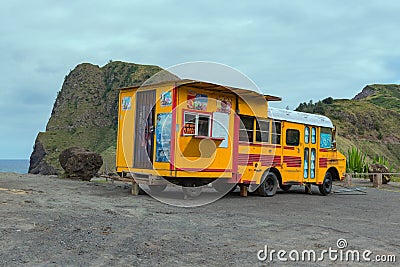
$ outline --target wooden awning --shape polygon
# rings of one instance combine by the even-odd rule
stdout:
[[[198,89],[209,90],[215,92],[232,93],[232,92],[242,97],[262,97],[268,101],[280,101],[283,99],[280,97],[269,95],[264,95],[255,91],[248,89],[239,88],[235,87],[222,85],[214,83],[187,79],[183,79],[181,80],[176,80],[166,81],[138,86],[121,88],[117,89],[120,90],[137,89],[141,87],[145,88],[146,87],[155,87],[160,85],[164,85],[171,84],[171,86],[182,87],[182,86],[189,87],[194,89]]]

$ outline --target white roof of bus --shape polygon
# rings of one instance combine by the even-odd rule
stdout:
[[[268,117],[277,120],[286,121],[304,124],[309,125],[325,127],[332,128],[334,127],[331,121],[328,117],[320,115],[312,114],[301,112],[294,111],[268,107]]]

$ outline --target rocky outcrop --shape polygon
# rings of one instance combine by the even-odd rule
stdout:
[[[65,175],[70,178],[79,178],[86,181],[90,181],[93,176],[98,172],[103,163],[102,157],[98,154],[89,150],[84,148],[72,147],[61,152],[59,159],[61,165],[65,172]]]
[[[367,87],[364,87],[362,91],[355,96],[352,100],[361,100],[366,98],[374,94],[375,93],[375,89],[369,86],[365,86]]]
[[[31,155],[30,160],[30,164],[28,172],[32,174],[33,174],[53,175],[57,174],[57,170],[46,162],[44,159],[46,155],[46,153],[42,143],[37,139],[36,139],[33,152]]]
[[[29,173],[42,174],[62,173],[62,168],[58,160],[61,151],[73,146],[86,147],[93,151],[102,155],[107,162],[108,169],[113,169],[115,165],[115,156],[111,153],[115,153],[117,130],[118,92],[117,88],[139,85],[155,75],[158,74],[154,81],[177,79],[176,76],[155,66],[121,62],[110,62],[102,67],[87,63],[80,64],[66,76],[61,89],[56,98],[51,115],[46,127],[46,131],[39,133],[31,157]]]

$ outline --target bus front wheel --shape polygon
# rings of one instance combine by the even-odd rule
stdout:
[[[267,174],[263,181],[260,185],[257,190],[258,191],[258,195],[265,197],[265,196],[270,197],[274,196],[277,190],[278,186],[278,180],[276,175],[272,172],[267,172]]]
[[[327,172],[324,178],[324,180],[322,184],[320,185],[318,185],[320,193],[325,196],[331,193],[332,187],[332,174],[329,172]]]

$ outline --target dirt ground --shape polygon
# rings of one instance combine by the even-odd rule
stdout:
[[[342,186],[334,185],[335,193],[325,197],[319,195],[317,188],[313,188],[313,195],[305,194],[303,187],[297,187],[287,193],[279,192],[272,199],[253,196],[244,198],[236,191],[209,205],[193,208],[182,208],[166,205],[146,195],[131,196],[129,184],[102,181],[84,182],[53,177],[0,173],[0,210],[1,214],[0,233],[0,266],[28,266],[268,266],[283,265],[308,266],[312,265],[327,266],[370,265],[395,266],[395,263],[359,262],[331,261],[326,254],[322,262],[292,261],[280,262],[275,254],[272,263],[266,259],[260,261],[257,257],[258,252],[268,246],[268,253],[272,250],[298,251],[313,250],[317,253],[330,248],[338,250],[337,239],[346,239],[347,247],[342,250],[372,251],[371,260],[377,255],[395,255],[400,262],[400,186],[381,189],[370,188],[369,182],[355,181],[361,191],[344,192]]]

